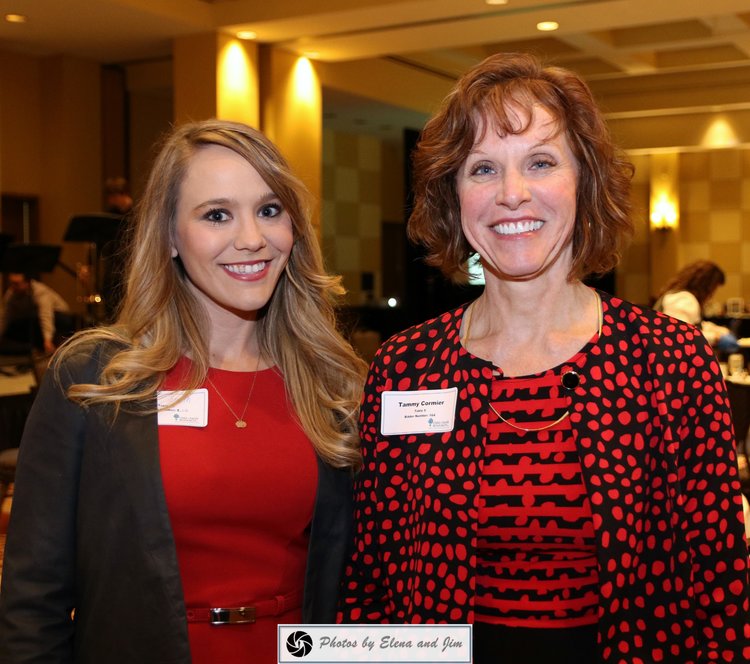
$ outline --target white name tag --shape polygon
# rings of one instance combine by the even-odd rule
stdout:
[[[208,392],[205,387],[191,391],[161,391],[157,392],[158,425],[205,427],[208,421]],[[183,395],[187,395],[184,399],[176,403]]]
[[[455,413],[458,389],[454,387],[447,389],[404,391],[386,391],[381,394],[381,434],[386,435],[399,435],[421,433],[452,431],[454,427]]]

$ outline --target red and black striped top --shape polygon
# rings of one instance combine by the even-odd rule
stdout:
[[[511,378],[497,372],[493,382],[487,441],[481,486],[478,538],[477,621],[510,626],[560,628],[597,623],[598,589],[597,559],[592,515],[569,418],[570,399],[561,377],[578,366],[595,338],[568,363],[537,375]]]

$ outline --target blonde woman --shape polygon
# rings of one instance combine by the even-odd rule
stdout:
[[[177,127],[162,145],[135,216],[129,272],[122,308],[114,325],[81,333],[61,348],[41,388],[22,441],[6,554],[0,609],[0,660],[75,662],[223,662],[276,662],[276,624],[295,622],[330,622],[334,618],[339,576],[350,533],[350,476],[359,463],[355,420],[364,367],[335,326],[333,299],[341,290],[337,280],[324,274],[319,248],[305,208],[305,191],[275,147],[260,133],[243,125],[213,120]]]

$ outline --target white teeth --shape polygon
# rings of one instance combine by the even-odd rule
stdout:
[[[519,234],[537,230],[543,226],[543,222],[538,220],[534,220],[532,221],[524,221],[503,223],[493,227],[493,230],[497,233],[503,235],[508,235]]]
[[[236,274],[250,274],[259,272],[263,270],[266,264],[265,260],[264,262],[260,262],[251,264],[226,264],[223,266],[226,270]]]

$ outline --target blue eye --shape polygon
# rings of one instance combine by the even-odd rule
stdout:
[[[547,158],[539,158],[532,161],[531,168],[538,170],[550,168],[557,164],[551,159]]]
[[[471,175],[487,175],[493,173],[494,169],[488,164],[481,163],[474,166],[470,172]]]

